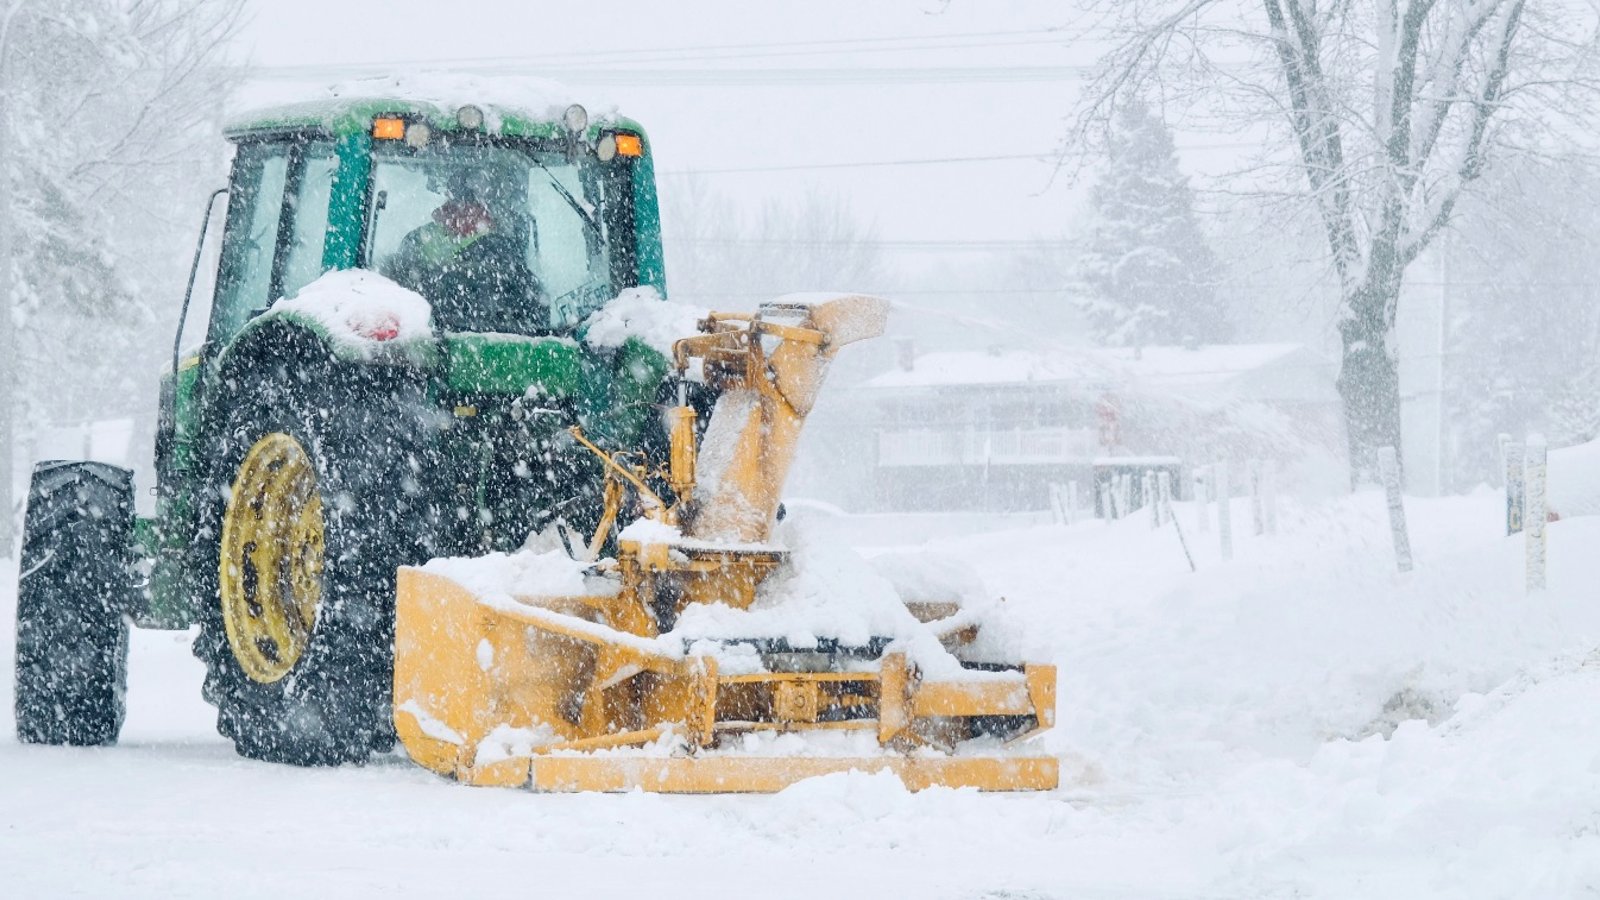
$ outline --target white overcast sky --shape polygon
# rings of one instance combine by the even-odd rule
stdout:
[[[1043,0],[803,0],[694,0],[690,2],[523,2],[500,0],[256,0],[240,39],[239,53],[261,69],[247,96],[283,96],[356,75],[465,67],[506,73],[526,68],[560,68],[563,80],[596,108],[611,104],[643,123],[652,136],[664,192],[674,191],[675,173],[701,170],[709,186],[752,206],[768,198],[793,199],[815,189],[842,196],[882,240],[1009,242],[1064,233],[1082,190],[1052,179],[1052,164],[1035,159],[855,167],[840,164],[1050,154],[1059,145],[1076,88],[1074,69],[1092,63],[1095,50],[1079,40],[1065,4]],[[813,167],[757,172],[727,172],[728,168]]]

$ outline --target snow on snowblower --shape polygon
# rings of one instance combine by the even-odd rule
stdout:
[[[713,314],[703,323],[705,334],[677,341],[672,356],[679,380],[696,360],[717,400],[699,441],[695,408],[684,403],[670,409],[670,457],[663,468],[627,463],[573,434],[605,464],[605,510],[585,556],[597,552],[624,508],[639,508],[643,516],[619,532],[615,557],[587,567],[558,548],[517,568],[508,558],[445,560],[399,571],[395,642],[395,722],[408,754],[421,765],[471,784],[522,785],[545,791],[773,792],[806,777],[847,770],[894,771],[911,789],[940,785],[1002,790],[1053,789],[1059,780],[1055,758],[1013,753],[1003,746],[1054,724],[1054,667],[958,658],[975,625],[954,609],[923,609],[923,622],[894,595],[876,609],[868,598],[796,596],[781,584],[789,553],[771,542],[782,484],[831,357],[844,345],[881,334],[888,306],[874,297],[846,296],[815,303],[775,303],[753,315]],[[670,486],[670,504],[647,483],[653,473]]]

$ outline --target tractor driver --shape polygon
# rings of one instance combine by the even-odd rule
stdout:
[[[431,302],[435,324],[443,330],[482,331],[533,334],[548,330],[547,300],[524,255],[530,224],[507,204],[494,202],[510,192],[511,178],[505,173],[485,169],[463,168],[451,172],[445,180],[446,199],[432,214],[430,220],[407,234],[383,266],[385,275],[422,295]]]

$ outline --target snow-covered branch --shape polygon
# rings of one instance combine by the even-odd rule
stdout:
[[[1110,122],[1112,109],[1142,93],[1159,107],[1179,97],[1186,124],[1235,132],[1277,119],[1258,160],[1231,173],[1237,193],[1283,196],[1282,175],[1291,167],[1299,184],[1290,193],[1316,214],[1343,297],[1340,331],[1346,352],[1341,388],[1347,401],[1352,446],[1398,442],[1398,397],[1391,338],[1406,270],[1448,225],[1462,198],[1496,155],[1545,154],[1560,142],[1583,154],[1582,136],[1594,130],[1598,7],[1587,0],[1553,0],[1533,7],[1520,0],[1265,0],[1247,5],[1080,0],[1123,24],[1126,37],[1107,55],[1080,106],[1079,138],[1094,132],[1084,122]],[[1182,59],[1162,57],[1173,45],[1186,47]]]
[[[1483,82],[1471,100],[1470,120],[1445,172],[1433,187],[1433,198],[1424,201],[1417,219],[1422,225],[1404,236],[1399,252],[1403,264],[1411,262],[1447,224],[1465,186],[1481,175],[1484,163],[1484,142],[1494,116],[1500,106],[1502,89],[1509,74],[1511,55],[1524,4],[1523,0],[1510,0],[1500,4],[1499,26],[1493,31],[1490,47],[1492,54]],[[1474,38],[1493,17],[1486,14],[1469,29]]]

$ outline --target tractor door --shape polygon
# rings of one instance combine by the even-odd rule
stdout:
[[[273,299],[297,292],[324,271],[324,250],[327,239],[329,199],[338,162],[333,142],[299,135],[240,141],[233,164],[221,250],[203,344],[182,351],[175,374],[164,380],[157,443],[158,495],[168,501],[160,514],[167,531],[185,541],[196,448],[209,361],[253,317],[268,308]]]
[[[213,360],[252,317],[265,311],[276,298],[293,295],[329,268],[344,265],[359,229],[359,201],[342,203],[354,209],[339,228],[329,228],[329,209],[341,157],[333,140],[303,135],[279,135],[239,141],[232,169],[221,248],[202,344],[181,351],[176,367],[163,381],[157,441],[157,551],[151,576],[151,605],[144,618],[176,628],[193,621],[193,594],[184,563],[197,526],[195,499],[203,466],[202,416]],[[364,183],[365,167],[344,177]],[[196,305],[203,308],[205,297],[196,297]]]
[[[178,479],[190,468],[190,444],[195,437],[199,405],[205,391],[205,364],[253,317],[266,310],[274,299],[292,295],[324,272],[324,249],[328,233],[328,207],[338,160],[332,140],[284,138],[241,142],[235,157],[229,191],[229,202],[216,281],[203,345],[183,353],[169,393],[172,410],[162,409],[163,433],[158,436],[158,446],[167,449],[159,461],[163,480]]]
[[[329,230],[328,209],[339,158],[332,139],[255,140],[241,143],[234,164],[230,205],[214,302],[207,337],[208,348],[220,348],[254,316],[266,310],[274,300],[293,295],[324,272],[324,248]]]

